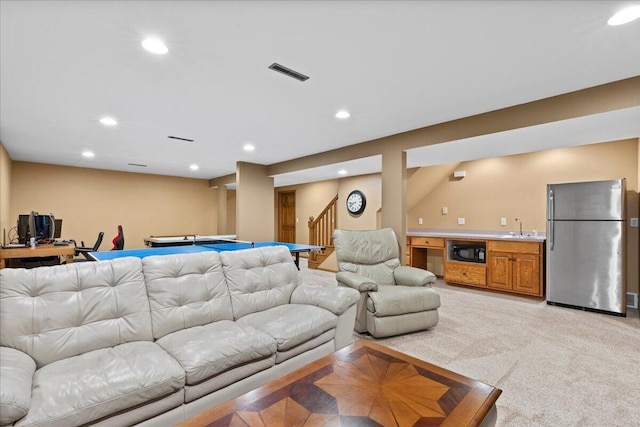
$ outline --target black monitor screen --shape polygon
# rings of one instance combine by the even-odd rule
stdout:
[[[61,238],[61,231],[62,223],[62,219],[54,219],[55,227],[54,238],[59,239],[57,238]]]
[[[19,217],[17,225],[18,239],[19,244],[25,244],[29,242],[29,215],[27,214],[21,215]]]

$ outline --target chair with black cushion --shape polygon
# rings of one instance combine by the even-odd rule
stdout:
[[[123,250],[124,248],[124,235],[123,230],[121,225],[118,225],[118,233],[116,237],[112,240],[113,246],[112,250]]]
[[[103,240],[104,232],[99,232],[98,236],[96,241],[92,247],[86,247],[83,240],[81,242],[81,246],[77,246],[75,240],[71,240],[75,247],[75,256],[83,255],[86,261],[91,259],[86,255],[90,252],[94,252],[98,250]],[[82,258],[81,261],[85,261]]]
[[[392,336],[431,328],[437,325],[439,319],[437,310],[440,305],[440,296],[430,287],[436,280],[435,275],[427,270],[401,265],[399,257],[399,243],[393,230],[389,228],[377,230],[357,231],[336,229],[334,233],[334,242],[339,271],[336,275],[338,285],[354,288],[360,292],[360,299],[357,305],[355,331],[361,333],[366,332],[377,338]]]

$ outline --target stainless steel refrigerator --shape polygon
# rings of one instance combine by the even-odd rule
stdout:
[[[547,185],[547,219],[546,270],[547,303],[607,313],[626,317],[626,243],[625,239],[626,231],[625,209],[626,179],[615,180]]]

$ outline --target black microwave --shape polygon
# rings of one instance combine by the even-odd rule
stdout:
[[[485,263],[485,248],[483,247],[467,245],[453,245],[453,259],[459,261],[481,263]]]

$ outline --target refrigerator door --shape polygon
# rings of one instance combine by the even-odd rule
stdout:
[[[553,239],[553,245],[547,245],[547,270],[546,274],[547,288],[547,300],[551,302],[618,313],[626,313],[625,286],[623,275],[623,221],[556,221],[553,225],[553,236],[546,236]],[[551,228],[551,222],[548,222],[548,233]]]
[[[548,207],[547,220],[619,220],[624,219],[624,197],[626,190],[626,183],[624,179],[616,180],[560,184],[548,184],[547,189]]]

